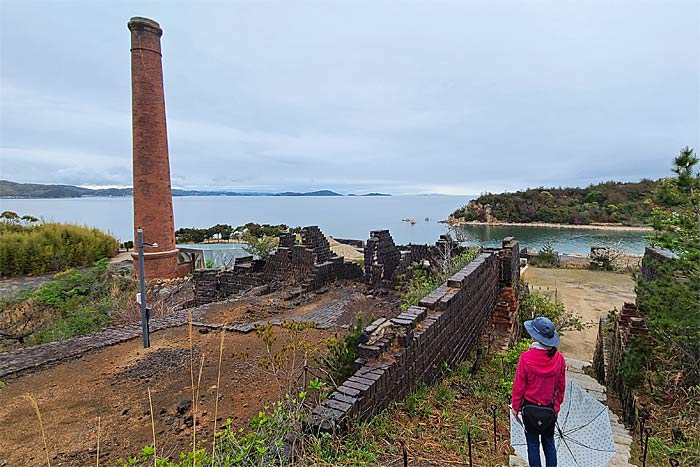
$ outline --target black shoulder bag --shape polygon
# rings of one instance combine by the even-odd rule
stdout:
[[[552,403],[546,406],[534,404],[526,400],[523,400],[522,413],[522,418],[526,431],[537,434],[543,434],[552,431],[557,419],[557,415],[554,409],[554,401],[556,397],[557,388],[555,384],[555,389],[553,394]]]

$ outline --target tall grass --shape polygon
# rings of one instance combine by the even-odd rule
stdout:
[[[102,258],[114,256],[118,251],[119,244],[115,238],[97,229],[68,224],[46,223],[34,226],[25,226],[8,222],[0,222],[0,274],[4,277],[45,274],[64,270],[70,267],[77,267],[89,265]]]
[[[97,434],[97,439],[96,460],[96,467],[99,467],[100,453],[100,445],[101,425],[101,417],[98,417]]]
[[[212,449],[212,454],[213,464],[215,467],[216,460],[215,456],[216,442],[217,422],[218,416],[218,405],[220,390],[220,386],[221,368],[223,355],[225,334],[226,330],[225,331],[226,326],[225,324],[222,328],[220,336],[219,355],[217,374],[217,378],[215,398],[214,420],[213,424]]]
[[[45,449],[47,467],[50,467],[50,458],[43,421],[38,405],[35,399],[31,395],[27,394],[26,397],[32,405],[36,414],[38,420],[44,446],[44,451]]]
[[[153,441],[153,457],[154,467],[158,466],[157,465],[157,450],[156,441],[155,426],[153,409],[152,398],[151,394],[150,387],[147,388],[148,393],[149,405],[151,420],[152,433]]]

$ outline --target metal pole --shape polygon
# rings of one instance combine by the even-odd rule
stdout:
[[[496,414],[497,408],[498,408],[496,404],[491,404],[491,406],[490,406],[493,416],[493,431],[494,447],[494,451],[496,450],[497,446],[497,431]]]
[[[146,299],[145,267],[144,260],[144,253],[143,230],[140,228],[137,229],[137,239],[138,257],[139,269],[140,291],[141,301],[140,305],[141,311],[142,328],[143,336],[143,344],[144,348],[149,348],[150,346],[148,314]]]

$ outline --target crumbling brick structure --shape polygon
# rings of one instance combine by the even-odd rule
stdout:
[[[512,263],[501,261],[501,250],[484,252],[414,306],[391,320],[379,319],[364,329],[364,343],[359,346],[361,357],[356,361],[357,369],[353,376],[344,382],[325,400],[314,409],[310,424],[315,430],[330,431],[342,428],[350,418],[366,419],[379,412],[392,401],[402,399],[419,384],[433,382],[440,374],[443,362],[452,367],[461,362],[480,339],[489,323],[501,292],[502,265]],[[381,269],[386,263],[381,246],[390,245],[385,231],[372,232],[373,253],[366,259],[373,259],[373,266],[379,270],[368,269],[370,280],[376,272],[378,281],[385,280],[383,274],[391,268]],[[396,259],[392,252],[389,264]],[[515,277],[511,270],[506,276]],[[517,284],[510,283],[511,291]],[[516,252],[508,243],[512,254]]]
[[[625,383],[620,370],[623,358],[632,343],[632,339],[648,339],[649,331],[645,320],[640,314],[635,304],[625,302],[620,312],[616,314],[613,322],[608,322],[606,317],[601,318],[599,324],[599,331],[593,358],[593,367],[598,381],[612,389],[619,396],[624,420],[633,425],[639,420],[639,416],[644,410],[639,398],[637,391]]]
[[[195,301],[197,306],[225,299],[242,293],[263,284],[263,275],[264,261],[253,261],[252,256],[239,258],[233,268],[224,270],[210,269],[201,269],[193,272],[193,280],[195,291]]]
[[[402,279],[411,277],[413,264],[429,260],[431,264],[438,265],[445,259],[455,257],[465,249],[447,235],[441,235],[434,245],[415,245],[411,244],[400,246],[396,245],[388,230],[371,231],[365,249],[365,282],[372,288],[395,288]]]
[[[158,245],[147,249],[145,256],[145,275],[146,279],[182,277],[192,271],[192,263],[178,264],[178,251],[175,244],[175,239],[164,97],[160,39],[162,31],[158,23],[147,18],[135,17],[128,22],[131,38],[132,113],[133,137],[133,179],[134,227],[143,229],[145,242]],[[136,252],[133,260],[137,264]],[[136,275],[139,268],[134,268]]]
[[[306,292],[316,290],[331,282],[340,279],[354,279],[362,276],[362,271],[356,263],[345,262],[343,258],[334,254],[331,250],[329,244],[321,230],[316,226],[308,226],[301,229],[302,245],[294,245],[294,235],[285,232],[281,236],[279,245],[275,253],[269,257],[264,273],[264,280],[274,286],[281,285],[297,285],[302,287],[302,291]]]
[[[596,373],[596,377],[600,383],[605,384],[617,394],[620,400],[624,419],[633,425],[637,422],[644,409],[640,401],[637,391],[626,383],[620,371],[624,355],[632,348],[636,340],[644,341],[650,337],[643,305],[637,296],[637,303],[625,303],[619,313],[615,314],[614,319],[611,323],[604,317],[599,320],[599,331],[593,358],[593,367]],[[640,277],[640,281],[653,281],[658,279],[660,275],[664,273],[663,266],[672,266],[677,257],[674,253],[656,247],[647,247],[643,258]]]
[[[401,260],[401,255],[400,251],[396,246],[388,230],[378,230],[370,232],[370,237],[366,244],[364,253],[365,271],[365,275],[366,281],[370,287],[375,288],[381,287],[390,288],[394,286],[396,279],[395,272],[398,267]]]

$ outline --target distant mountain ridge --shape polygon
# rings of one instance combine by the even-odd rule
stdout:
[[[92,197],[127,197],[133,195],[133,188],[116,188],[94,189],[68,185],[32,184],[19,183],[6,180],[0,180],[0,198],[69,198]],[[329,190],[321,190],[309,192],[287,192],[275,193],[253,192],[237,192],[218,190],[192,190],[172,189],[173,196],[345,196]],[[391,196],[378,193],[371,193],[366,195],[349,195],[352,196]]]

